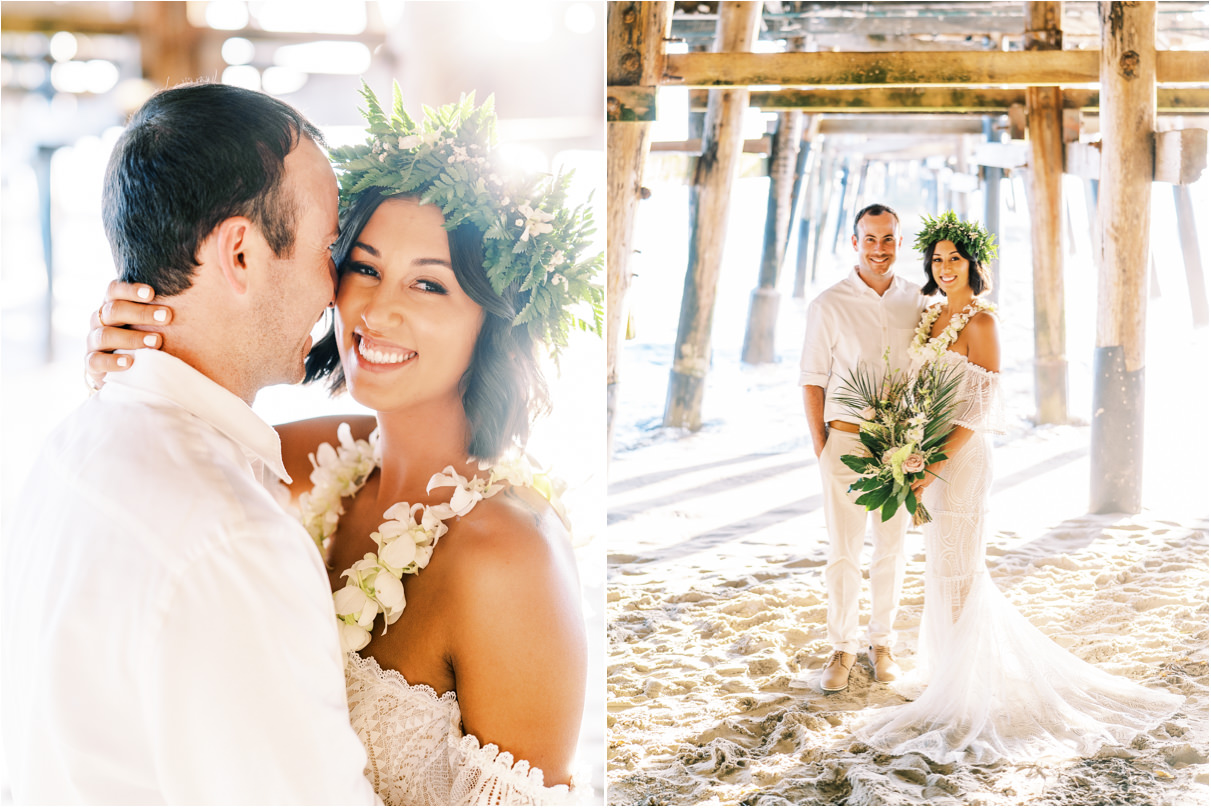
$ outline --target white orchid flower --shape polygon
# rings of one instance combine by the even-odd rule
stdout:
[[[498,485],[494,489],[478,476],[468,480],[454,470],[453,466],[448,466],[440,473],[433,475],[427,486],[427,493],[436,488],[449,487],[456,488],[448,504],[438,504],[430,507],[429,511],[442,520],[457,516],[463,516],[470,512],[479,501],[500,489]]]
[[[379,558],[384,566],[397,570],[403,570],[415,561],[417,546],[411,535],[405,534],[387,543],[380,549]]]
[[[535,210],[527,204],[518,205],[518,210],[525,218],[525,230],[520,238],[523,242],[528,241],[530,237],[552,232],[554,226],[548,223],[553,220],[554,215],[542,210]]]
[[[400,577],[387,570],[380,570],[373,580],[375,599],[383,608],[384,612],[402,611],[405,603],[404,589]]]
[[[416,134],[401,137],[398,142],[398,148],[401,150],[412,150],[422,144],[422,138]]]
[[[359,587],[350,582],[343,588],[334,593],[333,597],[336,614],[342,618],[350,618],[359,625],[371,625],[378,610],[376,603]],[[363,618],[368,612],[370,616],[368,621]]]
[[[357,625],[352,625],[343,621],[338,621],[339,637],[343,653],[356,652],[361,650],[369,643],[371,636],[367,630]]]

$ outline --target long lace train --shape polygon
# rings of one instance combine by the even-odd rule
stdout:
[[[1092,755],[1104,744],[1125,744],[1176,710],[1184,698],[1106,673],[1065,651],[1024,618],[994,585],[984,561],[987,501],[992,481],[990,428],[996,424],[996,376],[948,351],[944,360],[960,364],[965,372],[964,399],[980,403],[961,412],[961,423],[976,432],[948,463],[941,478],[926,488],[925,503],[935,519],[925,525],[926,597],[915,678],[928,685],[914,702],[881,710],[855,733],[870,746],[891,754],[920,753],[937,762],[989,763],[998,760],[1021,761]]]

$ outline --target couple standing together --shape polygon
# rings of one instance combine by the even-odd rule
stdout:
[[[984,561],[987,504],[992,482],[991,434],[1003,430],[999,392],[1000,351],[994,310],[981,296],[991,287],[987,264],[991,237],[977,224],[961,222],[952,214],[927,221],[914,246],[925,255],[921,287],[894,272],[901,240],[899,216],[889,207],[875,203],[856,214],[852,240],[859,263],[845,279],[822,292],[809,306],[800,375],[807,417],[820,469],[829,545],[825,573],[828,636],[833,650],[819,681],[824,692],[845,690],[859,653],[866,650],[875,681],[904,686],[892,650],[905,563],[904,540],[909,514],[901,508],[888,520],[858,504],[849,488],[860,476],[840,458],[867,453],[858,436],[861,419],[837,400],[848,376],[860,367],[906,369],[914,376],[931,362],[941,362],[958,374],[957,401],[944,447],[946,458],[929,466],[912,491],[934,518],[924,524],[926,597],[913,680],[926,688],[909,703],[884,709],[856,729],[867,745],[889,754],[920,753],[941,764],[961,760],[977,763],[1094,755],[1103,744],[1124,745],[1178,709],[1183,698],[1109,675],[1063,650],[1018,613],[993,584]],[[868,644],[860,645],[858,611],[862,577],[860,560],[868,518],[873,519]],[[929,306],[928,297],[940,292],[944,299]]]
[[[54,432],[32,469],[5,552],[3,730],[8,772],[17,803],[179,803],[498,804],[567,803],[585,690],[586,645],[576,568],[555,483],[520,456],[534,415],[547,405],[537,352],[565,345],[577,302],[598,306],[601,292],[590,283],[601,259],[584,255],[592,222],[585,211],[565,206],[566,178],[510,176],[496,161],[493,108],[466,100],[411,120],[398,100],[385,112],[367,89],[369,136],[366,144],[332,151],[340,186],[318,130],[296,110],[268,95],[204,82],[159,92],[135,114],[117,144],[107,169],[103,213],[119,274],[90,334],[90,370],[107,383]],[[260,387],[305,379],[345,390],[376,415],[318,419],[270,428],[249,407]],[[328,308],[336,308],[326,335],[313,345],[310,332]]]

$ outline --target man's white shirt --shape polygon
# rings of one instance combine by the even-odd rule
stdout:
[[[373,803],[376,797],[364,776],[365,751],[349,723],[341,657],[327,575],[315,546],[299,523],[283,512],[260,482],[264,473],[286,478],[277,434],[240,399],[168,353],[140,351],[131,370],[110,376],[108,384],[57,429],[37,459],[5,541],[3,639],[3,732],[8,774],[17,803]]]
[[[884,295],[879,295],[862,280],[855,266],[844,279],[822,291],[809,305],[800,368],[800,386],[818,386],[825,389],[824,421],[841,420],[857,424],[856,416],[835,400],[835,393],[854,369],[863,364],[881,378],[884,370],[883,357],[887,351],[892,369],[907,370],[907,351],[925,302],[918,286],[895,274]]]

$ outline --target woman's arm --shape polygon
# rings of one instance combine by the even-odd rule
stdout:
[[[998,332],[995,317],[986,312],[978,312],[969,321],[963,332],[967,335],[968,361],[987,371],[995,373],[1000,370],[1000,353]],[[954,457],[974,433],[970,428],[955,425],[944,444],[944,451],[948,459]],[[941,474],[949,460],[944,460],[928,465],[924,477],[912,483],[912,490],[918,498],[925,487]]]
[[[545,785],[569,784],[584,707],[587,667],[587,647],[574,557],[561,522],[549,507],[519,500],[538,497],[532,492],[507,491],[497,496],[511,500],[483,514],[489,518],[463,526],[473,529],[445,548],[457,555],[447,559],[457,565],[449,598],[450,650],[464,731],[543,770]]]

